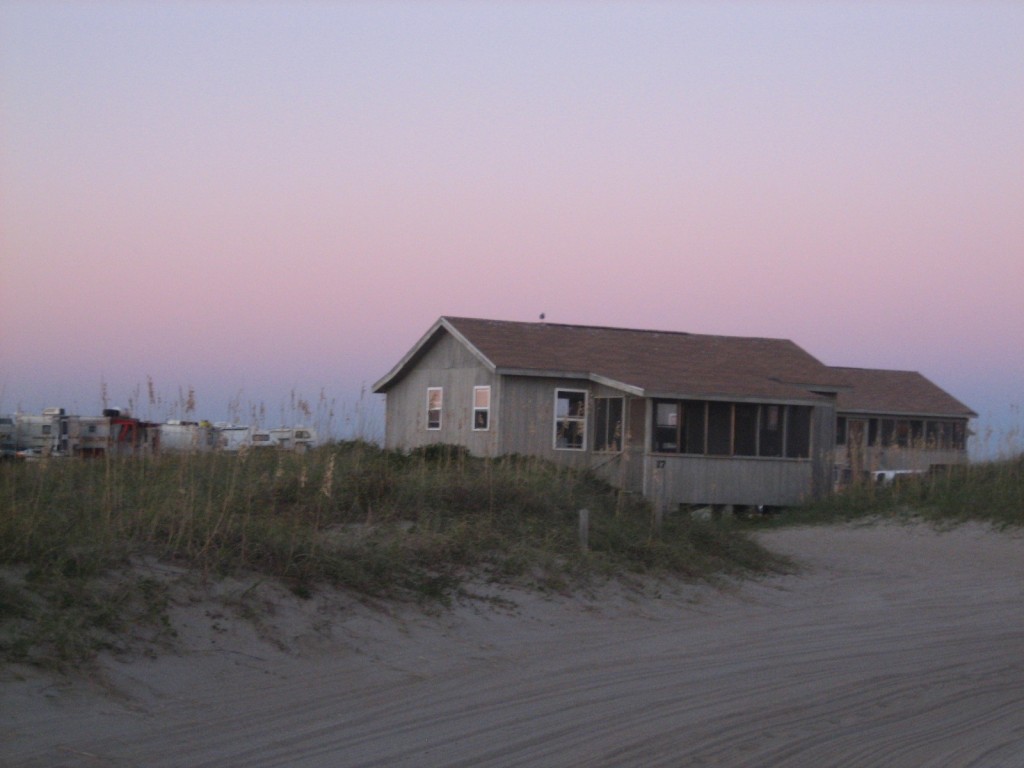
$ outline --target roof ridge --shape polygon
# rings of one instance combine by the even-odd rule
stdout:
[[[828,366],[837,370],[856,371],[890,373],[906,373],[924,376],[921,372],[916,370],[906,369],[881,368],[875,367],[852,366]]]
[[[544,320],[528,321],[444,315],[443,319],[452,322],[464,321],[523,326],[547,326],[588,330],[612,331],[630,333],[657,334],[711,338],[755,340],[760,340],[776,342],[782,341],[794,344],[792,340],[788,338],[764,336],[748,336],[732,334],[706,333],[648,328],[634,328],[619,326],[608,326],[571,323],[557,323]]]

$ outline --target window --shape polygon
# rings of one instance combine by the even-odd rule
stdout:
[[[555,449],[584,450],[586,444],[585,440],[586,424],[586,403],[587,395],[586,391],[557,389],[555,393],[555,410],[554,445]]]
[[[594,434],[594,451],[618,452],[622,450],[623,418],[623,398],[595,398],[594,407],[595,417]]]
[[[441,429],[443,393],[443,388],[439,387],[428,387],[427,392],[427,430],[437,430]]]
[[[473,392],[473,431],[485,431],[489,429],[490,391],[490,386],[475,386]]]

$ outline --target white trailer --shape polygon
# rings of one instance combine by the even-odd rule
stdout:
[[[253,430],[252,435],[252,448],[271,448],[302,453],[315,446],[317,438],[316,430],[300,426],[298,427],[283,427]]]
[[[163,452],[180,453],[205,452],[213,450],[216,440],[216,435],[213,426],[208,422],[200,422],[176,420],[171,420],[159,425],[159,450]]]
[[[235,453],[252,447],[252,438],[253,432],[251,426],[237,425],[225,422],[216,422],[214,426],[216,437],[216,448],[221,451]]]

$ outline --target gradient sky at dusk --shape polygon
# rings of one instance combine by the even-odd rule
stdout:
[[[334,400],[338,431],[357,415],[360,390],[384,374],[442,314],[619,326],[790,338],[827,364],[919,370],[980,413],[977,429],[992,442],[1020,439],[1024,394],[1024,3],[307,2],[0,2],[0,413],[59,405],[80,413],[98,413],[103,395],[152,419],[180,415],[180,393],[194,388],[198,418],[247,417],[261,403],[268,421],[294,421],[291,397]]]

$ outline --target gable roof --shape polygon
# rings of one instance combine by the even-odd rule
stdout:
[[[815,392],[835,392],[844,385],[844,378],[789,340],[738,337],[533,322],[529,323],[443,316],[389,373],[375,384],[372,391],[384,392],[397,382],[442,333],[449,333],[465,345],[487,369],[499,374],[591,379],[642,396],[705,399],[751,399],[812,403],[821,399]]]
[[[841,413],[886,414],[910,416],[940,416],[970,418],[978,416],[975,412],[918,372],[893,370],[836,367],[835,369],[849,385],[848,389],[840,392],[837,398],[837,410]]]

